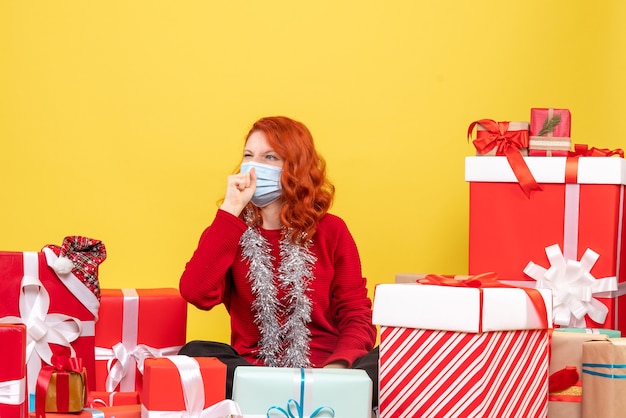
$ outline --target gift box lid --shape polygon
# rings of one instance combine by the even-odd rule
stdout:
[[[618,157],[578,157],[577,183],[582,184],[617,184],[622,185],[626,184],[626,160]],[[518,181],[506,157],[502,156],[467,156],[465,162],[465,180],[469,182],[498,182],[517,183]],[[535,180],[539,183],[565,183],[566,163],[567,157],[548,157],[538,156],[534,157],[523,157]]]
[[[373,315],[373,323],[377,325],[432,330],[444,330],[473,333],[491,331],[535,329],[545,329],[544,322],[537,313],[524,288],[482,288],[482,305],[481,304],[481,289],[475,288],[399,283],[377,285],[375,289]],[[552,328],[552,292],[546,289],[537,289],[546,305],[548,327]]]

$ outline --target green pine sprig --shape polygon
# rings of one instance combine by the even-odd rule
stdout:
[[[537,136],[543,136],[554,131],[555,128],[557,127],[561,120],[561,115],[557,114],[552,117],[553,118],[546,117],[546,118],[540,131]]]

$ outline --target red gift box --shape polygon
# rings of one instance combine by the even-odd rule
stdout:
[[[449,279],[460,287],[400,283],[377,285],[374,298],[373,322],[381,327],[379,382],[379,399],[380,417],[441,417],[445,416],[508,417],[544,417],[547,411],[548,399],[548,366],[551,293],[545,290],[480,287],[473,278],[468,282],[471,286],[461,287],[462,281]]]
[[[531,108],[529,150],[527,155],[534,156],[567,156],[571,146],[571,112],[567,109],[541,108]]]
[[[139,392],[135,391],[131,392],[119,392],[93,391],[89,393],[88,400],[88,406],[91,408],[95,408],[126,405],[136,405],[140,404],[140,397]]]
[[[42,365],[51,364],[52,353],[69,352],[74,356],[81,358],[88,373],[88,388],[94,385],[94,323],[97,318],[99,301],[93,292],[71,272],[67,273],[56,273],[50,266],[54,265],[58,258],[52,250],[45,248],[42,252],[0,252],[0,270],[4,274],[0,287],[0,317],[3,322],[11,321],[24,323],[29,328],[27,357],[28,393],[34,394],[37,377]],[[34,331],[40,332],[41,338],[34,340]]]
[[[529,199],[521,192],[505,159],[501,157],[466,157],[466,180],[470,182],[469,239],[469,275],[492,270],[505,280],[519,281],[553,288],[555,292],[555,323],[563,327],[563,309],[570,309],[567,319],[569,326],[626,330],[626,298],[620,297],[626,277],[626,263],[620,263],[626,236],[622,220],[624,211],[624,185],[626,181],[626,162],[621,158],[591,157],[565,158],[524,157],[530,169],[543,188]]]
[[[206,418],[219,417],[240,412],[234,403],[229,400],[225,401],[226,365],[216,358],[208,357],[199,357],[195,358],[181,355],[146,359],[144,366],[144,383],[141,395],[143,414],[143,418],[157,417],[170,413],[184,411],[191,416],[202,416]]]
[[[119,391],[137,391],[141,394],[143,359],[177,354],[186,341],[187,304],[176,288],[158,288],[156,289],[102,289],[100,312],[100,318],[96,325],[96,341],[95,390],[108,392]]]
[[[141,418],[141,404],[136,404],[134,405],[124,405],[107,407],[89,408],[85,408],[79,413],[47,413],[47,418],[124,418]],[[28,418],[36,418],[35,413],[30,413]]]
[[[25,418],[28,413],[28,408],[26,400],[26,327],[22,324],[4,324],[0,323],[0,359],[0,417],[5,418]]]

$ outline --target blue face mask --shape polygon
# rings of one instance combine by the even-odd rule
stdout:
[[[251,197],[251,202],[258,207],[264,207],[278,199],[281,195],[280,177],[282,172],[282,168],[260,163],[250,162],[241,163],[240,173],[248,173],[253,167],[257,178],[256,185],[256,189],[252,198]]]

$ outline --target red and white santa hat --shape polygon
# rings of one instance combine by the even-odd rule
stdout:
[[[66,274],[71,272],[89,288],[100,301],[100,287],[98,277],[98,267],[106,258],[106,250],[105,246],[101,241],[81,236],[66,236],[61,246],[51,245],[45,246],[52,250],[58,258],[52,267],[58,274]]]

